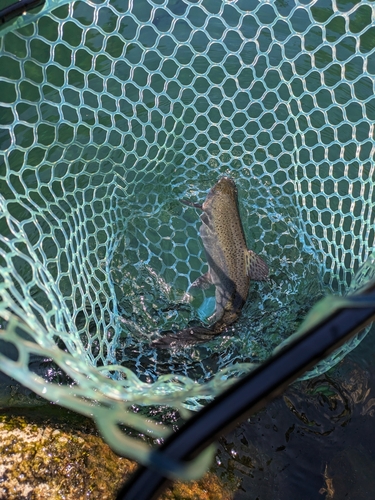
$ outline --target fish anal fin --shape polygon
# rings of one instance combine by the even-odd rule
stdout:
[[[212,284],[212,282],[211,277],[209,272],[206,273],[200,276],[191,284],[190,288],[198,288],[205,289],[209,288]]]
[[[266,280],[269,275],[269,270],[267,265],[261,257],[251,250],[245,250],[245,259],[246,273],[252,280],[259,281]]]

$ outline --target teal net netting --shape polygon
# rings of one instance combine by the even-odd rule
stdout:
[[[373,275],[372,251],[374,238],[375,2],[363,0],[275,0],[268,2],[252,0],[106,0],[63,2],[47,1],[42,11],[19,17],[0,31],[0,272],[1,370],[44,397],[93,417],[113,448],[147,464],[150,448],[117,429],[120,422],[156,439],[170,431],[131,409],[139,405],[177,408],[185,416],[186,408],[195,410],[269,355],[296,330],[311,306],[327,293],[346,295]],[[199,233],[199,213],[179,202],[182,197],[199,203],[221,175],[230,175],[238,185],[241,215],[248,244],[270,264],[270,281],[252,284],[242,316],[230,331],[206,344],[180,350],[158,351],[149,344],[163,330],[182,328],[192,320],[204,321],[213,312],[213,291],[195,292],[188,286],[207,269]],[[361,340],[365,331],[307,374],[307,378],[327,371]],[[359,279],[352,280],[360,266],[367,261]]]

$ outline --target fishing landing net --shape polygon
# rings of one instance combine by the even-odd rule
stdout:
[[[310,307],[326,293],[346,294],[374,275],[372,250],[374,237],[375,3],[371,1],[292,0],[263,2],[252,0],[120,0],[60,2],[55,0],[3,27],[0,42],[0,272],[1,370],[44,397],[94,418],[107,440],[116,450],[147,464],[150,460],[149,441],[137,441],[118,429],[121,422],[156,441],[170,430],[149,420],[151,407],[157,415],[170,406],[186,415],[186,408],[195,410],[269,355],[277,345],[295,332]],[[264,257],[272,271],[269,282],[251,284],[249,298],[239,322],[226,334],[206,344],[174,351],[150,349],[150,340],[164,330],[182,328],[190,321],[204,321],[213,310],[213,291],[189,291],[190,284],[207,269],[199,234],[199,213],[179,202],[182,197],[199,203],[222,174],[232,176],[238,185],[241,215],[249,247]],[[362,339],[364,332],[304,376],[309,378],[328,370]],[[356,271],[366,261],[359,278],[353,281]]]

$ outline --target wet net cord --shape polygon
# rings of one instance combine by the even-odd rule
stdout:
[[[371,288],[364,294],[357,296],[356,301],[367,300],[363,307],[346,308],[332,314],[326,321],[307,332],[221,395],[192,418],[160,447],[160,451],[177,461],[191,460],[221,435],[233,429],[238,423],[259,410],[280,393],[294,380],[317,362],[331,353],[375,318],[375,307],[370,304],[375,302],[375,284]],[[117,496],[117,500],[155,500],[168,484],[169,480],[159,472],[142,466],[124,486]]]

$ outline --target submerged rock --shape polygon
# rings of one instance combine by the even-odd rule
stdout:
[[[36,408],[0,410],[0,499],[15,500],[41,500],[47,498],[51,500],[115,499],[116,493],[122,484],[137,467],[136,463],[115,454],[101,438],[91,420],[56,406],[48,405]],[[176,483],[159,498],[163,499],[228,500],[232,498],[232,493],[225,488],[215,474],[209,472],[201,480],[188,483]]]

